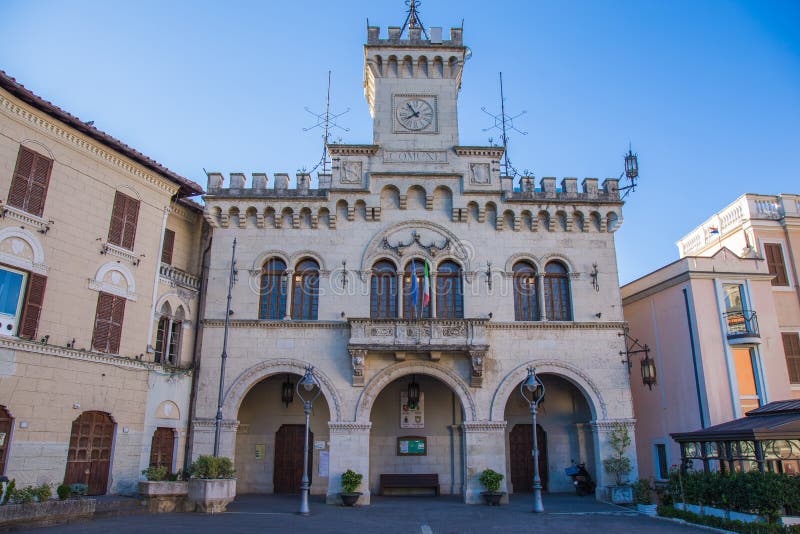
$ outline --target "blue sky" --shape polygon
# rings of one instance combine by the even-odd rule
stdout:
[[[623,284],[677,258],[676,240],[744,192],[771,194],[800,192],[800,1],[603,1],[513,2],[468,0],[449,2],[426,0],[419,9],[425,26],[464,26],[464,40],[474,53],[465,69],[459,103],[460,143],[486,145],[493,120],[480,109],[499,110],[498,73],[502,70],[509,113],[527,112],[515,122],[528,135],[512,135],[509,151],[516,168],[532,170],[536,176],[613,178],[622,172],[622,156],[630,141],[640,157],[641,187],[629,197],[623,212],[625,221],[617,234],[620,280]],[[371,122],[363,96],[362,81],[366,19],[378,26],[401,25],[406,15],[403,1],[245,2],[0,0],[0,68],[40,95],[204,186],[204,171],[290,173],[314,166],[321,154],[321,131],[303,132],[316,121],[303,108],[324,111],[327,69],[333,70],[332,111],[351,110],[338,120],[351,131],[335,133],[346,143],[371,142]]]

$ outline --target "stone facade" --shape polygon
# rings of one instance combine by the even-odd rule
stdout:
[[[184,198],[203,189],[31,93],[8,76],[0,72],[0,210],[0,269],[23,277],[17,314],[3,314],[3,334],[0,338],[0,404],[12,418],[4,439],[7,450],[3,474],[17,480],[17,486],[45,483],[57,485],[64,480],[73,422],[82,414],[95,411],[110,415],[113,427],[109,475],[100,492],[134,493],[141,470],[149,465],[151,439],[157,426],[175,429],[174,467],[181,469],[187,434],[194,330],[199,301],[199,262],[203,221],[198,206]],[[51,165],[42,213],[16,205],[10,192],[19,154],[28,150]],[[118,350],[102,352],[92,346],[99,294],[121,297],[125,304]],[[171,311],[181,310],[184,333],[177,358],[168,365],[154,363],[157,327],[165,302]],[[139,202],[134,244],[128,248],[109,243],[110,221],[117,192]],[[34,276],[47,277],[37,322],[34,316],[31,330],[23,331]],[[171,265],[161,264],[165,228],[175,232]]]
[[[315,178],[299,173],[292,189],[287,175],[254,173],[250,184],[243,174],[210,173],[203,215],[213,230],[202,331],[192,456],[212,452],[232,245],[237,242],[224,389],[221,452],[234,458],[243,486],[268,492],[275,473],[257,462],[272,462],[275,429],[284,421],[304,422],[297,405],[281,406],[278,384],[285,374],[296,379],[312,364],[321,386],[320,410],[311,418],[315,442],[312,492],[326,494],[329,502],[338,502],[339,476],[348,468],[365,475],[360,504],[368,502],[382,472],[438,473],[442,493],[458,493],[469,503],[480,502],[478,474],[487,467],[508,475],[502,486],[511,491],[511,427],[527,420],[517,401],[519,384],[533,365],[551,387],[538,420],[551,441],[547,454],[550,490],[570,491],[570,481],[563,473],[572,461],[586,461],[601,488],[611,483],[600,464],[609,454],[607,436],[613,422],[633,423],[628,368],[620,362],[623,323],[613,233],[623,221],[616,179],[586,180],[542,178],[537,188],[530,177],[518,180],[499,174],[503,148],[459,146],[456,104],[466,52],[460,28],[451,29],[450,38],[436,44],[413,33],[402,40],[399,28],[389,28],[389,39],[379,39],[379,28],[369,27],[365,49],[365,94],[374,125],[373,145],[328,145],[333,171]],[[417,266],[427,259],[431,268],[431,318],[421,319],[404,311],[405,275],[396,274],[397,300],[388,316],[371,313],[373,267],[382,260],[402,274],[413,257]],[[316,264],[319,279],[316,305],[297,313],[310,295],[276,288],[280,316],[270,316],[264,301],[271,294],[262,281],[269,261],[280,260],[279,286],[294,288],[306,259]],[[522,261],[535,270],[539,315],[523,321],[515,314],[514,269]],[[425,396],[425,427],[400,428],[400,395],[415,376]],[[544,291],[549,264],[563,267],[568,311],[556,313]],[[427,438],[426,456],[414,458],[399,455],[397,438],[411,434]],[[463,310],[454,311],[436,297],[446,284],[456,284],[463,293]],[[457,283],[440,270],[446,261],[457,265]],[[316,469],[323,456],[329,462],[324,477]],[[258,459],[256,445],[263,445],[267,457]]]

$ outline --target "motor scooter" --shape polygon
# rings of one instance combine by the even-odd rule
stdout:
[[[573,465],[565,469],[565,473],[572,478],[576,491],[578,496],[594,495],[596,485],[591,476],[586,468],[584,463],[575,464],[573,460]]]

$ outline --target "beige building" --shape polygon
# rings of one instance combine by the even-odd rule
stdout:
[[[639,347],[648,346],[657,371],[657,385],[651,389],[633,379],[631,386],[637,420],[636,433],[640,475],[664,479],[670,466],[680,462],[679,445],[670,439],[670,434],[706,428],[744,416],[747,412],[770,402],[800,397],[800,300],[796,275],[800,242],[800,197],[793,195],[766,196],[745,194],[677,242],[681,259],[622,287],[624,314],[630,326],[630,335],[639,340]],[[782,467],[797,473],[797,460],[792,460]]]
[[[460,494],[469,504],[480,501],[478,474],[488,467],[505,474],[503,489],[513,492],[532,491],[532,428],[528,407],[519,395],[519,386],[532,365],[543,378],[547,391],[539,413],[541,467],[546,491],[574,491],[564,469],[574,462],[586,462],[601,491],[611,483],[600,462],[610,454],[607,439],[614,422],[633,426],[628,369],[621,362],[623,320],[613,236],[622,219],[617,180],[578,179],[516,179],[500,174],[501,147],[459,145],[457,102],[466,55],[461,28],[451,28],[448,39],[438,27],[423,36],[420,28],[388,28],[388,38],[381,38],[379,27],[369,27],[364,51],[364,91],[374,128],[371,144],[328,144],[333,172],[316,176],[298,174],[292,188],[288,174],[209,174],[204,216],[213,228],[195,414],[192,423],[192,455],[213,451],[232,245],[237,244],[223,395],[220,452],[235,458],[239,493],[297,492],[302,472],[303,405],[292,391],[307,365],[313,365],[323,391],[312,410],[311,490],[337,503],[341,473],[350,468],[364,475],[362,504],[379,491],[381,474],[436,474],[442,494]],[[421,391],[419,406],[408,406],[408,392],[416,387]]]
[[[154,462],[175,469],[182,467],[187,431],[195,323],[199,305],[199,281],[203,226],[201,208],[187,197],[203,192],[199,186],[35,95],[4,73],[0,73],[0,334],[0,473],[16,479],[18,487],[31,484],[88,483],[90,494],[133,492],[141,470]]]

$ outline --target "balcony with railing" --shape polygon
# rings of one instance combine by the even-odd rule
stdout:
[[[760,336],[756,312],[752,310],[738,310],[724,313],[723,316],[726,326],[726,332],[727,338],[730,344],[760,344]]]
[[[160,265],[159,278],[161,282],[173,287],[182,287],[194,291],[198,291],[200,286],[200,281],[198,277],[187,272],[162,262]]]

